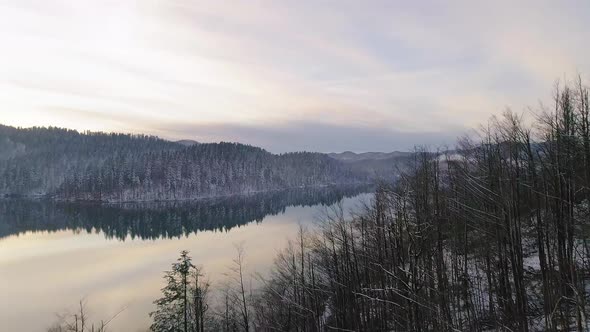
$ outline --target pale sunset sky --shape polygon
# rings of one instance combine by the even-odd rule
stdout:
[[[325,152],[407,150],[416,144],[452,144],[456,137],[510,107],[517,112],[550,100],[555,80],[590,76],[590,1],[295,1],[93,0],[0,0],[0,124],[19,126],[55,126],[79,129],[153,134],[168,139],[192,139],[203,142],[234,141],[260,146],[274,152],[305,150]]]

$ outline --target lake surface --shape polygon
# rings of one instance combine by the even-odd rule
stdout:
[[[189,250],[195,264],[201,266],[212,282],[213,290],[223,280],[236,253],[235,244],[242,244],[245,250],[248,274],[268,272],[275,256],[297,234],[300,224],[310,229],[329,210],[341,202],[346,212],[359,211],[372,197],[371,188],[363,187],[304,189],[189,202],[143,203],[111,205],[15,200],[0,200],[0,331],[44,331],[56,320],[57,314],[74,311],[81,298],[86,302],[91,321],[105,320],[125,308],[109,326],[111,332],[146,331],[150,324],[148,313],[153,310],[152,301],[159,297],[163,285],[162,272],[169,269],[181,250]]]

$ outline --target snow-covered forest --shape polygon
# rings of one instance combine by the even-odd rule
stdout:
[[[47,196],[64,200],[127,201],[180,200],[301,187],[367,182],[367,176],[351,170],[349,166],[324,154],[302,152],[277,155],[256,147],[234,143],[187,144],[172,142],[149,136],[92,132],[80,133],[76,131],[57,128],[38,128],[22,129],[0,125],[0,195],[37,196]]]

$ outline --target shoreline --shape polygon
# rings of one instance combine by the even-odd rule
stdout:
[[[291,190],[315,189],[326,188],[360,187],[366,186],[371,187],[375,186],[376,182],[360,182],[358,183],[330,184],[292,187],[278,188],[274,189],[251,191],[238,192],[234,193],[214,195],[209,195],[190,198],[155,199],[135,200],[103,200],[81,199],[65,199],[52,197],[51,194],[41,195],[6,195],[0,196],[0,200],[24,200],[47,201],[51,201],[57,203],[79,203],[108,205],[113,204],[153,203],[166,203],[200,201],[219,199],[267,193],[281,192]]]

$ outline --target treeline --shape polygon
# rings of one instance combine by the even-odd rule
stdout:
[[[580,82],[556,89],[553,106],[540,109],[531,125],[513,112],[507,112],[500,118],[494,118],[481,130],[479,139],[462,139],[453,154],[418,150],[408,170],[394,186],[383,186],[377,190],[374,201],[361,215],[347,219],[336,209],[317,230],[302,233],[277,257],[271,276],[263,279],[264,286],[257,290],[244,289],[241,275],[225,297],[220,310],[210,310],[202,314],[212,320],[211,330],[227,331],[589,331],[588,310],[590,259],[589,225],[590,165],[589,104],[588,89]],[[166,331],[188,331],[181,318]],[[160,322],[152,326],[152,331],[162,331]],[[241,253],[235,265],[241,266]]]
[[[324,154],[303,152],[276,155],[259,148],[235,143],[196,144],[189,146],[163,140],[152,136],[80,132],[56,128],[41,128],[19,129],[0,125],[0,196],[48,196],[60,200],[128,201],[179,200],[299,187],[335,184],[367,182],[366,176],[353,173],[350,168]]]
[[[82,174],[85,170],[102,165],[109,158],[116,158],[120,156],[139,155],[144,153],[182,149],[182,145],[167,141],[151,136],[93,132],[80,133],[76,131],[52,127],[17,128],[0,125],[0,195],[42,195],[56,192],[63,185],[66,178],[72,174]]]

